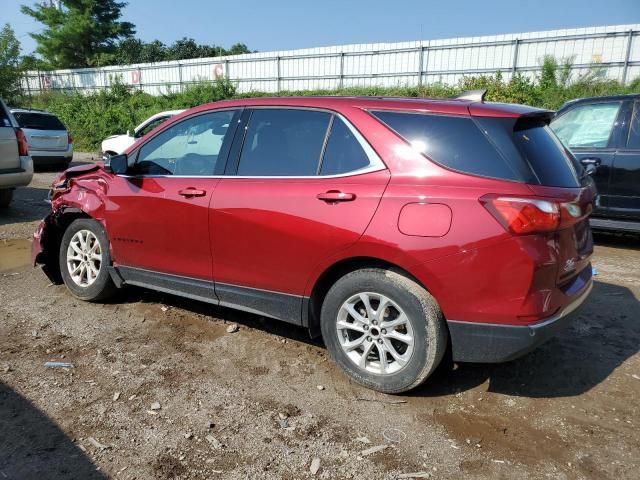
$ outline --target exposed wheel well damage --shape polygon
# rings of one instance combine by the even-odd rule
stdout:
[[[323,301],[327,293],[331,287],[338,279],[347,274],[356,270],[367,268],[379,268],[391,270],[406,276],[425,288],[429,289],[410,273],[399,266],[390,262],[373,257],[351,257],[353,258],[344,259],[332,265],[322,273],[314,285],[308,304],[307,321],[309,330],[312,338],[316,338],[321,335],[320,328],[320,313]]]
[[[91,216],[77,208],[61,208],[44,219],[46,227],[43,231],[41,241],[42,250],[38,255],[35,262],[43,265],[42,270],[53,283],[58,284],[62,284],[62,278],[59,265],[58,257],[61,241],[65,231],[70,224],[75,220],[81,218],[91,218]]]

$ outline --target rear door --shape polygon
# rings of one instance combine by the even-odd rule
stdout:
[[[248,111],[234,144],[235,162],[230,161],[229,174],[222,179],[214,192],[211,205],[211,231],[213,250],[213,269],[217,296],[222,304],[248,309],[272,317],[299,323],[304,291],[311,271],[325,259],[355,243],[365,230],[378,205],[389,178],[388,170],[360,134],[341,117],[330,112],[314,110],[277,108],[256,108]]]
[[[629,110],[629,121],[624,122],[628,128],[623,128],[624,136],[624,144],[616,153],[611,174],[609,207],[611,216],[627,217],[640,220],[640,101],[636,100]]]
[[[0,175],[3,170],[11,170],[20,168],[20,163],[17,139],[15,129],[11,122],[10,115],[3,102],[0,100]]]
[[[619,140],[616,135],[617,129],[615,128],[624,116],[623,101],[619,100],[597,101],[590,103],[579,103],[552,120],[551,127],[563,143],[583,165],[594,164],[597,169],[592,176],[598,192],[594,214],[607,215],[609,210],[611,194],[610,189],[610,182],[615,155]]]
[[[30,151],[45,151],[49,152],[58,151],[66,151],[68,147],[68,133],[66,128],[56,116],[49,114],[38,112],[15,112],[14,116],[25,134]]]

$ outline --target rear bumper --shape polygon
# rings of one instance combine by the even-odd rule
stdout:
[[[73,152],[32,152],[31,155],[35,166],[41,166],[58,165],[68,163],[72,161],[73,156]]]
[[[576,310],[585,302],[592,288],[594,282],[590,279],[581,293],[571,303],[558,313],[547,319],[537,323],[525,326],[504,325],[448,320],[448,325],[451,338],[453,360],[461,362],[494,363],[506,362],[522,356],[536,348],[569,324],[575,317]]]
[[[21,167],[9,170],[0,170],[0,188],[4,189],[7,188],[13,188],[27,185],[31,182],[33,175],[33,162],[30,156],[26,156],[24,157],[20,157],[20,166]]]

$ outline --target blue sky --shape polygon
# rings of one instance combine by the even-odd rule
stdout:
[[[200,43],[216,44],[228,47],[237,42],[245,43],[249,48],[264,51],[344,44],[442,38],[602,25],[640,23],[640,0],[422,0],[365,1],[333,0],[312,1],[294,0],[266,1],[252,0],[216,1],[208,0],[130,0],[123,17],[137,26],[138,36],[147,42],[156,38],[168,44],[184,36],[193,38]],[[22,43],[24,54],[31,52],[36,46],[28,34],[41,28],[36,22],[20,13],[20,4],[34,4],[36,0],[0,0],[0,25],[10,22]]]

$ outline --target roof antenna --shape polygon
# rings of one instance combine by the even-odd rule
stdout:
[[[476,90],[469,90],[465,91],[458,95],[452,98],[462,100],[466,100],[476,102],[484,102],[485,94],[486,96],[487,90],[485,89],[478,89]]]

